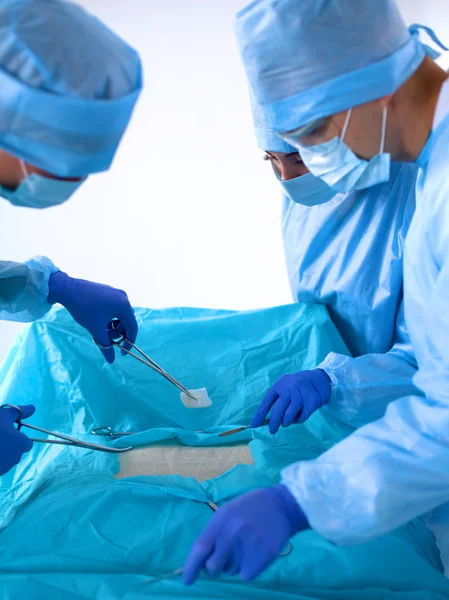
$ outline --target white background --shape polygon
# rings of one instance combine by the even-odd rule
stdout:
[[[37,254],[47,255],[62,269],[75,276],[106,283],[125,289],[134,305],[158,307],[181,305],[247,309],[289,303],[290,295],[284,264],[280,230],[281,201],[277,185],[270,168],[255,145],[245,80],[232,29],[233,15],[249,0],[125,0],[82,0],[81,4],[101,18],[139,51],[144,65],[145,89],[127,133],[110,172],[90,178],[67,205],[43,211],[18,209],[0,200],[0,258],[20,261]],[[448,0],[401,0],[400,4],[407,23],[419,21],[434,27],[443,40],[449,42]],[[0,360],[4,357],[19,328],[17,324],[1,323]]]

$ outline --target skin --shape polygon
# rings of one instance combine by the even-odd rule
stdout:
[[[264,159],[270,161],[276,173],[281,180],[281,181],[285,181],[293,179],[309,173],[309,171],[302,161],[298,152],[288,153],[266,151]]]
[[[19,159],[16,157],[3,150],[0,150],[0,184],[11,189],[16,189],[25,177]],[[79,178],[60,178],[35,166],[25,162],[26,169],[29,174],[36,173],[48,178],[72,181],[79,181]]]
[[[368,160],[379,153],[383,111],[387,107],[387,122],[385,152],[390,153],[393,160],[404,162],[413,162],[420,154],[431,132],[435,112],[442,85],[449,75],[427,56],[418,69],[394,94],[354,107],[351,116],[344,140],[357,156]],[[312,133],[300,139],[302,144],[315,145],[341,136],[348,110],[344,110],[331,116]]]

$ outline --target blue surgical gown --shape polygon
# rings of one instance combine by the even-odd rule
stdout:
[[[332,399],[325,408],[343,421],[357,427],[383,416],[389,402],[414,391],[412,380],[416,365],[404,322],[403,297],[403,263],[404,241],[415,210],[415,182],[418,169],[413,165],[392,163],[390,181],[363,191],[337,195],[326,204],[308,207],[293,202],[285,196],[283,215],[283,237],[288,273],[294,301],[316,302],[325,304],[344,341],[354,357],[331,353],[319,367],[325,369],[332,381]]]
[[[48,282],[51,274],[58,270],[54,265],[51,260],[45,257],[35,257],[23,263],[8,261],[0,261],[0,319],[5,320],[24,322],[33,321],[42,317],[50,310],[51,306],[47,301],[48,293]]]
[[[449,575],[449,234],[449,161],[447,150],[449,143],[449,83],[445,84],[445,119],[434,128],[417,186],[417,206],[406,242],[404,265],[404,290],[406,321],[418,364],[414,382],[421,393],[403,397],[390,404],[383,418],[361,428],[315,460],[297,463],[283,471],[283,480],[303,507],[312,526],[326,538],[341,545],[359,544],[383,534],[419,515],[424,515],[436,537],[446,569]]]

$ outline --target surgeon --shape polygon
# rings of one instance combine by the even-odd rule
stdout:
[[[412,381],[417,366],[405,327],[403,311],[403,245],[415,208],[415,187],[417,167],[411,164],[392,163],[390,180],[364,190],[339,193],[309,172],[296,148],[281,139],[269,124],[264,111],[252,94],[251,101],[257,144],[263,150],[284,193],[284,202],[282,226],[285,255],[294,301],[325,304],[354,358],[332,352],[315,370],[286,375],[273,385],[268,391],[252,421],[252,427],[259,427],[270,412],[269,429],[273,435],[280,427],[303,422],[323,406],[340,420],[357,427],[382,417],[388,404],[406,394],[419,393]],[[191,584],[203,566],[212,576],[220,573],[217,565],[229,549],[225,542],[211,554],[209,541],[214,522],[193,547],[184,571],[184,582]],[[239,574],[245,579],[252,579],[255,575],[253,570],[264,551],[261,547],[254,557],[248,550],[247,560],[223,569],[229,574]],[[269,512],[274,497],[264,496],[249,496],[250,503],[260,503]],[[276,501],[282,502],[282,488],[278,487],[270,491],[281,495]],[[229,519],[239,519],[243,515],[237,514]],[[235,510],[241,510],[237,500]]]
[[[269,429],[273,435],[280,427],[303,422],[317,409],[324,406],[341,420],[355,427],[383,416],[387,403],[415,390],[411,380],[417,367],[405,327],[403,311],[403,243],[415,209],[415,186],[417,166],[409,164],[392,163],[390,181],[361,191],[338,193],[308,171],[297,150],[281,139],[270,126],[262,108],[252,96],[251,101],[257,144],[265,153],[284,195],[282,226],[285,255],[292,294],[296,302],[324,303],[353,357],[332,353],[315,370],[286,375],[268,391],[252,421],[252,427],[261,426],[270,412]],[[362,245],[360,238],[365,235]]]
[[[130,119],[142,86],[141,62],[137,53],[103,24],[76,4],[63,0],[9,0],[0,4],[0,196],[15,206],[41,209],[61,204],[69,199],[91,174],[108,170]],[[136,339],[138,329],[133,310],[125,292],[108,286],[70,277],[45,257],[36,257],[22,264],[0,260],[0,319],[26,322],[39,319],[56,303],[63,305],[77,322],[103,347],[102,352],[108,364],[114,362],[114,352],[108,332],[108,325],[113,318],[118,318],[131,342]],[[25,435],[15,430],[13,409],[3,409],[0,413],[0,475],[16,464],[32,444]],[[25,407],[24,415],[30,417],[35,408]]]
[[[294,464],[283,471],[280,485],[246,494],[219,510],[194,547],[188,561],[189,577],[195,578],[202,565],[216,573],[226,570],[252,579],[271,563],[288,538],[310,526],[336,545],[357,545],[377,537],[422,514],[437,539],[446,576],[449,572],[449,324],[449,153],[449,83],[447,74],[434,63],[435,54],[420,42],[418,26],[407,29],[393,0],[301,0],[257,0],[238,14],[236,26],[241,52],[251,86],[277,132],[298,148],[310,171],[337,190],[360,189],[389,180],[392,159],[417,164],[421,169],[417,189],[417,207],[406,239],[404,259],[404,290],[406,322],[419,368],[413,380],[420,392],[391,401],[383,417],[366,425],[314,460]],[[358,243],[363,244],[366,236],[360,235]]]

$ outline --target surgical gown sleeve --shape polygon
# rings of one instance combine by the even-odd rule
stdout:
[[[283,482],[295,496],[303,509],[312,527],[329,540],[340,545],[360,544],[396,528],[411,519],[427,512],[449,500],[449,355],[448,351],[449,329],[448,293],[449,287],[449,258],[438,271],[418,265],[416,270],[427,286],[413,287],[409,292],[411,300],[406,309],[408,320],[413,320],[413,332],[411,337],[417,350],[419,370],[413,379],[425,395],[404,397],[389,404],[384,417],[359,429],[315,460],[296,463],[283,470]],[[426,305],[420,305],[416,299],[424,289],[427,294]],[[449,256],[449,240],[445,254]]]
[[[388,353],[373,353],[354,358],[342,354],[330,353],[318,367],[324,370],[330,377],[332,384],[331,398],[328,404],[324,406],[322,410],[330,413],[341,421],[356,428],[383,417],[389,403],[400,398],[408,395],[420,393],[413,383],[413,378],[417,369],[417,364],[406,328],[404,316],[404,307],[402,302],[396,320],[396,328],[395,345]]]
[[[37,320],[46,314],[51,309],[51,304],[47,301],[48,293],[48,282],[51,274],[58,270],[54,265],[51,260],[45,257],[35,257],[23,263],[8,261],[0,261],[0,319],[21,322],[27,322]]]

